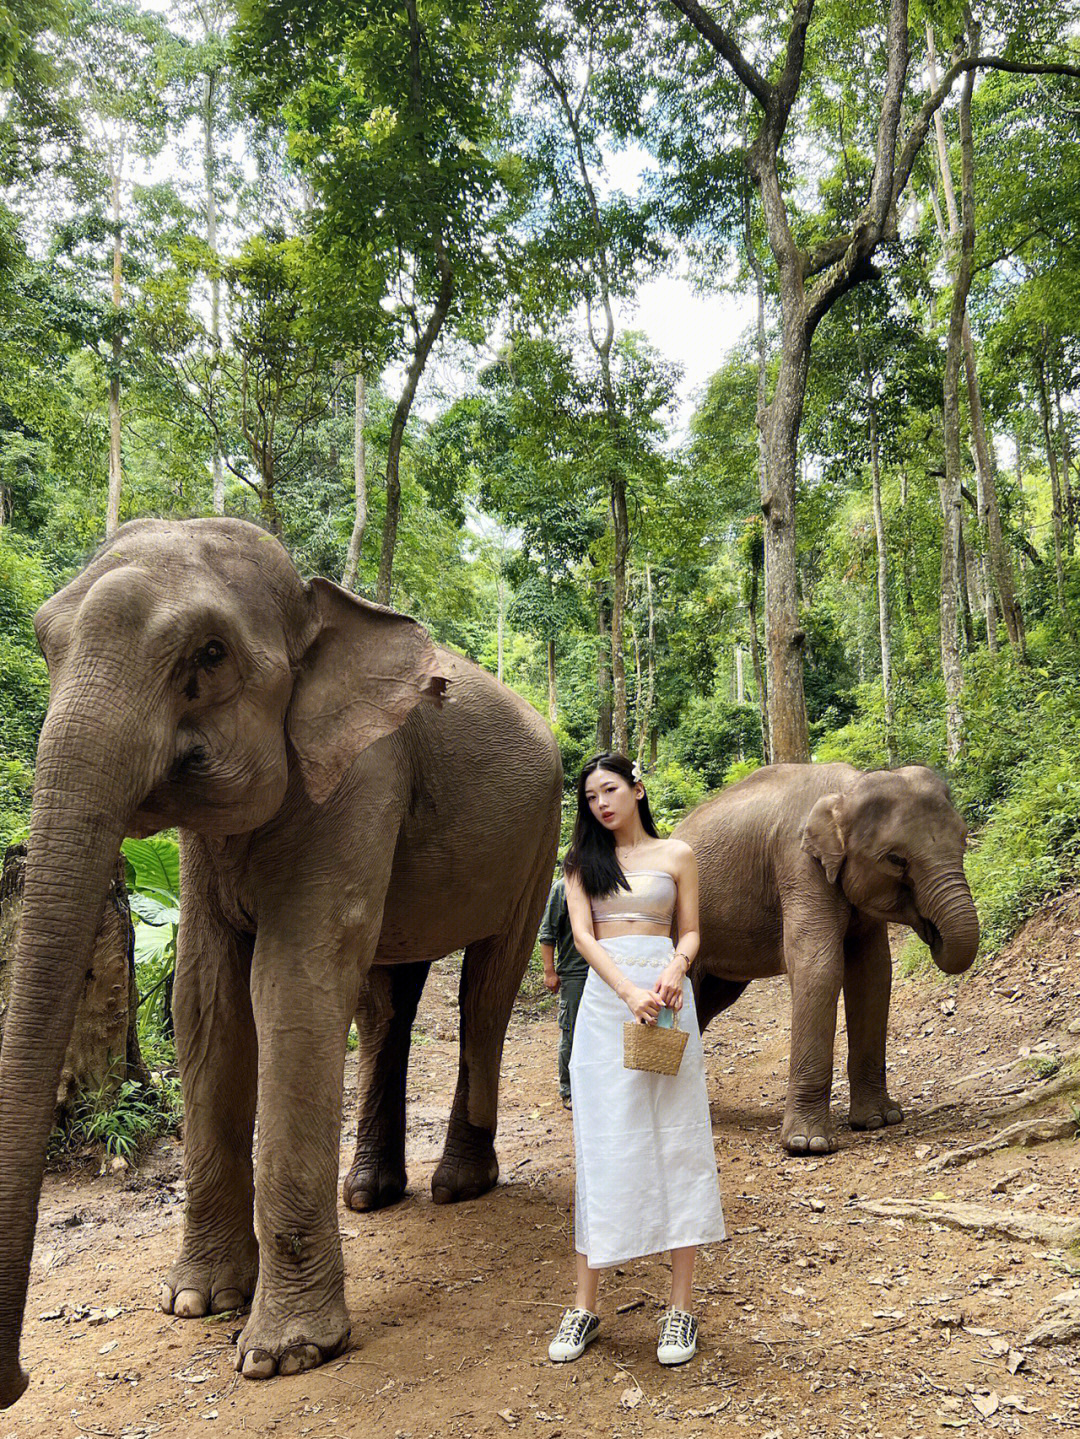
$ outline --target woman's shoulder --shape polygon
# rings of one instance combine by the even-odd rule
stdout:
[[[651,848],[648,856],[654,868],[667,870],[676,879],[686,870],[687,864],[693,862],[693,852],[689,845],[680,839],[661,839],[657,845]]]

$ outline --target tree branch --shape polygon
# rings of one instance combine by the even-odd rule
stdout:
[[[950,92],[953,85],[959,76],[972,69],[995,69],[1018,74],[1056,74],[1080,78],[1080,67],[1060,63],[1012,62],[997,56],[962,56],[946,72],[937,88],[926,98],[904,144],[893,178],[890,209],[894,209],[909,178],[916,158],[935,114]]]
[[[710,45],[727,63],[744,86],[767,112],[773,104],[775,92],[772,86],[745,57],[732,36],[709,15],[696,0],[669,0]],[[813,0],[801,0],[801,6],[808,5],[812,8]]]
[[[786,52],[784,69],[773,93],[777,102],[777,139],[783,133],[790,110],[796,97],[801,79],[805,56],[806,37],[814,6],[814,0],[797,0],[793,16]],[[672,0],[678,4],[680,0]]]

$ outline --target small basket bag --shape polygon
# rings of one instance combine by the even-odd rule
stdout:
[[[625,1068],[673,1076],[678,1073],[688,1036],[687,1031],[678,1028],[678,1014],[674,1013],[672,1028],[629,1022],[624,1023],[624,1053],[623,1064]]]

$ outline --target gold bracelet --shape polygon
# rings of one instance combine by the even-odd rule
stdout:
[[[677,949],[674,952],[673,957],[682,958],[686,964],[687,973],[693,961],[683,952]]]

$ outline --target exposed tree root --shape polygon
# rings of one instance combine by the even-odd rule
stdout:
[[[862,1200],[856,1207],[864,1212],[886,1218],[908,1218],[941,1223],[950,1227],[971,1230],[982,1229],[988,1233],[1024,1241],[1036,1241],[1055,1246],[1066,1246],[1080,1242],[1080,1220],[1069,1216],[1029,1212],[968,1203],[905,1199]]]
[[[1024,1340],[1024,1344],[1049,1345],[1071,1342],[1080,1338],[1080,1289],[1075,1289],[1056,1295],[1050,1306],[1041,1313],[1036,1323]]]
[[[1019,1121],[989,1138],[946,1152],[930,1163],[927,1168],[932,1171],[957,1167],[971,1160],[1011,1146],[1026,1148],[1064,1138],[1073,1138],[1080,1127],[1080,1121],[1071,1114],[1045,1117],[1040,1119]]]

